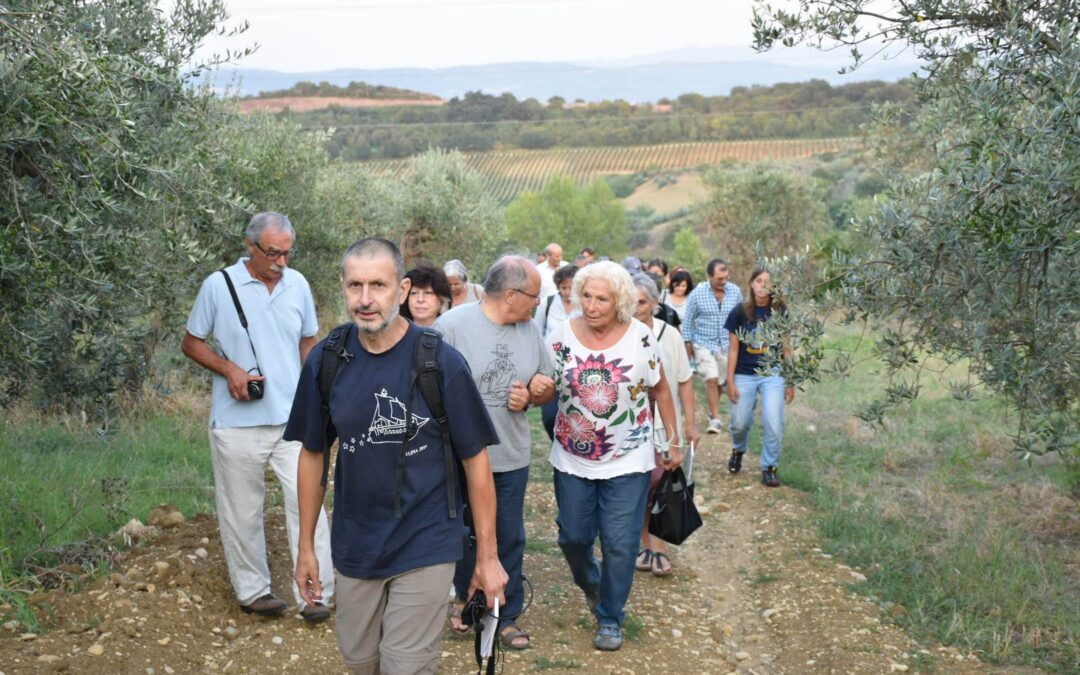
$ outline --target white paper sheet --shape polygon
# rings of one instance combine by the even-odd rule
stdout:
[[[483,629],[481,635],[481,657],[486,658],[492,656],[499,614],[499,601],[497,596],[491,611],[486,613],[482,621],[483,625]]]

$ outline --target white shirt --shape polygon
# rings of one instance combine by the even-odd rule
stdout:
[[[537,265],[541,280],[540,300],[542,304],[549,295],[557,293],[557,288],[554,282],[554,275],[557,268],[552,268],[546,261]],[[558,267],[564,266],[568,264],[566,261],[561,261]]]
[[[653,318],[652,329],[658,339],[660,354],[665,376],[673,401],[676,415],[677,427],[680,439],[685,437],[684,433],[683,412],[679,395],[679,384],[688,380],[692,377],[692,372],[682,337],[679,330],[659,319]],[[657,415],[656,424],[657,428],[663,428],[663,420]]]
[[[559,404],[550,456],[552,466],[562,472],[589,479],[603,479],[652,470],[655,466],[652,438],[653,424],[647,389],[659,382],[661,362],[656,339],[648,327],[632,318],[631,323],[624,335],[613,346],[600,350],[589,349],[578,340],[569,320],[557,325],[548,340],[555,360],[555,379]]]

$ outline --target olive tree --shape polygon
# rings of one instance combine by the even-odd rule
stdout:
[[[155,2],[15,0],[0,10],[0,326],[6,338],[0,342],[0,382],[3,402],[32,395],[42,403],[59,403],[94,414],[102,411],[119,391],[141,382],[162,308],[185,284],[180,272],[203,256],[201,233],[221,229],[239,205],[229,192],[216,189],[210,164],[200,161],[199,147],[220,121],[208,92],[191,86],[191,59],[202,37],[217,29],[225,14],[221,0],[185,0],[165,14]]]
[[[888,321],[876,348],[893,378],[885,396],[860,412],[864,420],[879,420],[890,405],[917,395],[919,367],[927,353],[967,362],[977,379],[1006,398],[1018,413],[1017,449],[1027,456],[1055,451],[1074,466],[1078,459],[1080,280],[1080,147],[1077,124],[1080,114],[1080,1],[1057,2],[949,0],[800,0],[781,9],[759,1],[754,20],[756,46],[764,50],[778,43],[850,47],[854,68],[864,61],[866,45],[886,50],[910,47],[927,65],[917,80],[919,107],[913,112],[887,108],[878,111],[883,124],[893,129],[900,125],[930,151],[927,170],[893,176],[887,200],[859,225],[871,244],[868,254],[839,261],[837,277],[809,287],[831,287],[853,317]],[[970,396],[970,384],[955,384],[956,396]]]

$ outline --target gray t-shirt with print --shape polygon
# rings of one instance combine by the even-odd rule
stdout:
[[[502,442],[488,449],[493,472],[504,472],[527,467],[532,456],[528,421],[525,412],[511,412],[507,406],[510,386],[515,380],[527,384],[536,373],[553,376],[554,364],[549,350],[545,348],[539,330],[533,321],[528,320],[513,324],[497,325],[484,314],[480,302],[456,307],[438,318],[434,328],[442,333],[445,341],[454,347],[464,356]]]

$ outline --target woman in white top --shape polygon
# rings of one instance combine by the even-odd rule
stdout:
[[[637,297],[634,316],[651,330],[656,337],[666,378],[673,400],[678,422],[677,437],[685,439],[687,446],[696,445],[700,436],[695,423],[695,399],[691,369],[682,336],[677,329],[654,316],[659,305],[659,293],[655,280],[645,275],[633,276]],[[656,576],[668,576],[671,572],[671,565],[666,554],[664,541],[648,533],[648,516],[646,515],[641,533],[641,546],[635,566],[638,571],[649,571]],[[649,500],[646,509],[647,514],[654,498],[654,491],[663,472],[659,467],[652,472]],[[657,453],[662,452],[663,448],[656,448]],[[658,422],[657,426],[662,429],[663,425]]]
[[[685,312],[687,299],[689,294],[694,287],[692,277],[688,271],[680,268],[675,271],[671,275],[665,302],[674,309],[681,321],[685,321]]]
[[[451,299],[448,309],[463,304],[480,301],[484,296],[483,286],[473,283],[469,283],[466,268],[460,260],[455,259],[447,261],[442,268],[450,285]]]
[[[597,262],[578,271],[573,282],[573,300],[582,313],[554,327],[548,340],[554,353],[558,408],[550,460],[554,468],[554,484],[558,510],[558,540],[576,584],[584,591],[587,602],[599,621],[593,647],[610,652],[621,648],[624,607],[632,586],[640,525],[644,517],[648,486],[655,463],[652,414],[649,399],[651,393],[666,429],[671,429],[670,458],[662,463],[665,470],[673,470],[682,460],[674,404],[664,375],[656,340],[649,328],[632,317],[637,298],[629,273],[613,262]],[[599,564],[594,554],[594,541],[599,534],[604,560]]]
[[[572,294],[573,280],[578,268],[572,265],[566,265],[557,269],[554,274],[553,279],[558,292],[547,297],[543,303],[537,308],[534,320],[539,328],[543,337],[547,338],[555,326],[569,318],[573,312]]]
[[[572,295],[573,279],[578,268],[572,265],[564,265],[556,270],[553,276],[554,283],[558,292],[548,296],[542,304],[537,308],[534,321],[539,327],[542,337],[546,340],[555,327],[574,314]],[[542,405],[542,422],[549,439],[554,439],[554,426],[558,407],[557,399]]]

